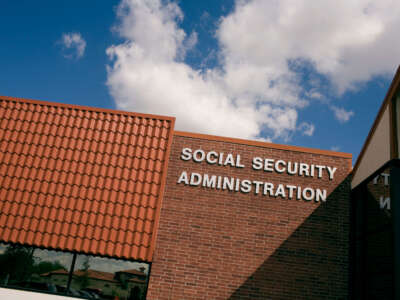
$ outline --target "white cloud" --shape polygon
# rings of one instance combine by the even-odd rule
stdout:
[[[317,92],[315,88],[311,90],[307,92],[306,91],[306,96],[311,99],[323,100],[325,99],[324,95],[320,92],[318,90]]]
[[[313,135],[315,128],[316,127],[312,124],[305,122],[304,122],[299,125],[298,129],[301,133],[302,135],[311,136]]]
[[[197,32],[192,32],[190,36],[185,40],[183,47],[183,58],[186,53],[186,51],[188,51],[194,48],[198,41],[198,36]]]
[[[77,59],[81,58],[84,54],[86,46],[86,42],[82,37],[80,33],[64,33],[62,36],[61,43],[63,47],[64,53],[64,57],[69,58],[75,58]]]
[[[340,147],[338,146],[332,146],[330,150],[333,151],[337,152],[340,151]]]
[[[350,1],[262,0],[237,0],[234,11],[220,20],[216,33],[220,47],[218,55],[222,67],[198,70],[184,63],[185,53],[197,43],[196,32],[188,36],[179,25],[184,15],[176,3],[157,0],[122,0],[117,12],[120,23],[115,27],[126,42],[108,47],[107,52],[112,62],[108,69],[108,87],[119,108],[129,110],[177,116],[176,129],[245,138],[286,139],[300,127],[304,135],[313,135],[314,125],[297,125],[298,111],[310,101],[299,96],[304,95],[310,99],[325,99],[317,83],[308,94],[301,86],[299,76],[290,66],[291,61],[304,61],[311,65],[316,72],[327,77],[339,94],[376,75],[393,72],[400,46],[396,31],[400,24],[400,3],[396,1]],[[347,121],[353,114],[337,107],[336,117],[343,122]]]
[[[269,130],[271,137],[286,137],[289,132],[296,129],[297,113],[295,107],[297,103],[296,90],[288,85],[288,81],[274,76],[275,82],[270,88],[266,87],[263,95],[256,91],[252,92],[250,87],[245,89],[238,86],[236,90],[228,86],[228,73],[216,69],[196,70],[179,60],[189,46],[194,44],[195,37],[187,37],[186,33],[177,26],[183,14],[175,3],[162,4],[158,1],[125,0],[119,5],[118,14],[121,22],[116,28],[127,43],[108,47],[107,53],[114,63],[108,68],[108,86],[119,108],[123,109],[177,116],[177,129],[246,138],[258,138],[262,129]],[[288,97],[284,99],[288,105],[280,105],[276,96],[285,97],[278,91],[285,87]],[[243,70],[243,76],[252,75],[252,66]],[[238,80],[238,85],[243,85],[242,81]]]
[[[339,122],[344,123],[348,121],[354,114],[354,112],[352,111],[347,111],[343,108],[340,108],[335,106],[331,106],[332,111],[333,110],[335,117]]]
[[[234,13],[224,18],[219,29],[219,37],[225,51],[227,64],[236,64],[244,60],[249,63],[275,68],[275,74],[287,73],[287,61],[300,58],[311,63],[318,72],[327,76],[334,83],[339,94],[354,86],[358,82],[367,80],[376,75],[394,71],[397,64],[400,44],[396,31],[400,24],[400,2],[392,0],[370,1],[371,0],[341,1],[274,0],[270,1],[262,0],[245,1],[239,0]]]

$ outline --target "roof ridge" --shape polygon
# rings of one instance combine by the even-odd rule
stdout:
[[[16,97],[4,96],[0,95],[0,101],[6,101],[18,103],[26,103],[44,106],[51,107],[60,107],[73,110],[73,109],[77,110],[93,112],[106,113],[115,115],[134,116],[143,118],[148,119],[160,119],[164,121],[171,121],[175,120],[175,117],[160,115],[144,113],[126,111],[122,110],[94,107],[80,105],[55,102],[40,100],[31,99]]]

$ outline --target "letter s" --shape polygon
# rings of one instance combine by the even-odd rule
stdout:
[[[181,159],[187,161],[191,159],[192,157],[192,150],[189,148],[183,148],[182,151],[181,155]]]

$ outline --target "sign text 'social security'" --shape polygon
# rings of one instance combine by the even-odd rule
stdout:
[[[304,188],[300,186],[285,184],[275,184],[268,182],[224,176],[197,173],[193,172],[182,171],[177,183],[192,186],[201,186],[206,188],[226,190],[245,193],[249,193],[253,190],[256,195],[260,194],[265,196],[269,196],[309,201],[313,200],[317,201],[326,201],[327,193],[326,189],[316,189],[309,187]],[[253,157],[251,165],[252,169],[257,171],[262,170],[266,172],[286,173],[290,175],[294,175],[306,177],[314,177],[319,179],[328,177],[332,181],[337,168],[329,166],[287,161],[281,159],[277,160],[267,158]],[[234,155],[230,153],[225,154],[221,152],[211,151],[206,152],[202,149],[198,149],[194,151],[190,148],[183,148],[181,154],[180,158],[185,161],[193,160],[196,163],[200,163],[205,162],[212,165],[228,166],[238,168],[246,168],[243,163],[239,154]]]

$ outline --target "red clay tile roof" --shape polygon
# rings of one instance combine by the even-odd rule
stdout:
[[[87,275],[88,278],[96,279],[101,280],[114,282],[118,282],[115,280],[114,279],[114,273],[112,273],[100,271],[88,269],[86,272],[83,270],[78,270],[73,272],[73,275],[78,276],[83,276]]]
[[[73,274],[75,276],[83,276],[87,275],[88,278],[109,281],[113,282],[117,282],[114,278],[114,273],[100,271],[96,270],[88,269],[87,271],[81,270],[74,271]],[[59,269],[41,274],[41,276],[46,277],[53,275],[64,275],[68,276],[69,272],[62,269]]]
[[[130,282],[132,282],[144,284],[146,283],[146,280],[144,280],[136,278],[131,278],[127,280]]]
[[[55,270],[52,270],[54,271],[47,272],[40,274],[40,276],[47,277],[54,274],[67,275],[69,274],[69,272],[63,269],[59,269]]]
[[[56,249],[147,261],[152,260],[156,233],[174,124],[174,118],[84,107],[5,97],[0,97],[0,241],[18,243]]]
[[[126,273],[136,275],[142,276],[146,276],[147,275],[143,272],[135,269],[130,269],[128,270],[123,270],[118,272],[122,273]]]

